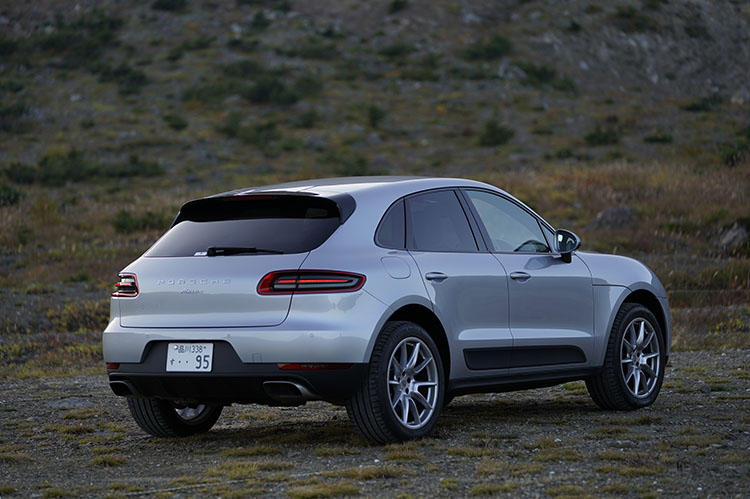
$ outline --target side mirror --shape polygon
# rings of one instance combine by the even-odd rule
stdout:
[[[580,238],[573,232],[564,229],[560,229],[555,232],[557,251],[561,256],[562,260],[566,263],[570,263],[572,260],[572,252],[578,249],[581,244]]]

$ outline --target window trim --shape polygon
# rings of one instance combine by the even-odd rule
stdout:
[[[421,191],[412,193],[403,197],[404,203],[405,229],[405,249],[408,251],[414,251],[428,253],[444,253],[469,254],[486,253],[487,249],[482,237],[476,233],[479,227],[475,228],[473,224],[472,216],[468,213],[459,188],[455,187],[441,187],[443,188],[428,189]],[[453,193],[457,200],[466,219],[469,228],[475,243],[476,249],[472,251],[425,250],[411,247],[409,239],[410,231],[410,221],[407,215],[407,201],[412,198],[428,193],[441,191],[449,191]]]
[[[542,226],[546,226],[554,233],[555,229],[538,215],[514,199],[503,193],[479,187],[461,187],[459,189],[479,229],[481,236],[485,241],[488,252],[495,254],[514,254],[559,256],[559,254],[547,239]],[[539,226],[539,229],[548,246],[551,251],[545,252],[526,252],[504,251],[495,251],[491,244],[491,239],[482,220],[468,195],[467,191],[477,191],[492,194],[510,202],[524,211],[534,218]]]

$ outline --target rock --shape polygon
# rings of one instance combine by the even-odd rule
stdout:
[[[621,205],[603,210],[596,215],[593,225],[598,228],[617,228],[629,225],[634,222],[637,214],[635,209],[625,205]]]
[[[746,226],[738,221],[736,221],[730,228],[725,230],[721,235],[719,241],[720,247],[725,251],[730,251],[735,250],[747,243],[750,235]]]
[[[88,408],[94,407],[94,404],[90,401],[81,398],[75,397],[68,397],[68,398],[52,401],[46,402],[45,406],[49,408],[56,409],[65,409]]]

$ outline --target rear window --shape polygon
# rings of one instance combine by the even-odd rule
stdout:
[[[255,248],[259,254],[270,253],[300,253],[312,250],[326,241],[341,223],[338,206],[333,200],[311,196],[259,196],[212,198],[188,202],[181,210],[172,228],[147,251],[146,257],[173,257],[204,256],[210,248]]]

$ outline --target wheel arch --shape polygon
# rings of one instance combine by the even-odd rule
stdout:
[[[623,303],[636,303],[642,305],[651,311],[658,321],[661,331],[665,336],[664,341],[668,342],[668,326],[664,310],[658,298],[651,292],[645,289],[639,289],[634,291],[633,291],[625,297]]]
[[[402,306],[389,315],[384,323],[392,321],[407,321],[415,323],[424,329],[432,338],[435,342],[439,350],[446,380],[449,380],[450,368],[450,348],[445,330],[439,319],[432,310],[425,306],[420,304],[413,303]]]

